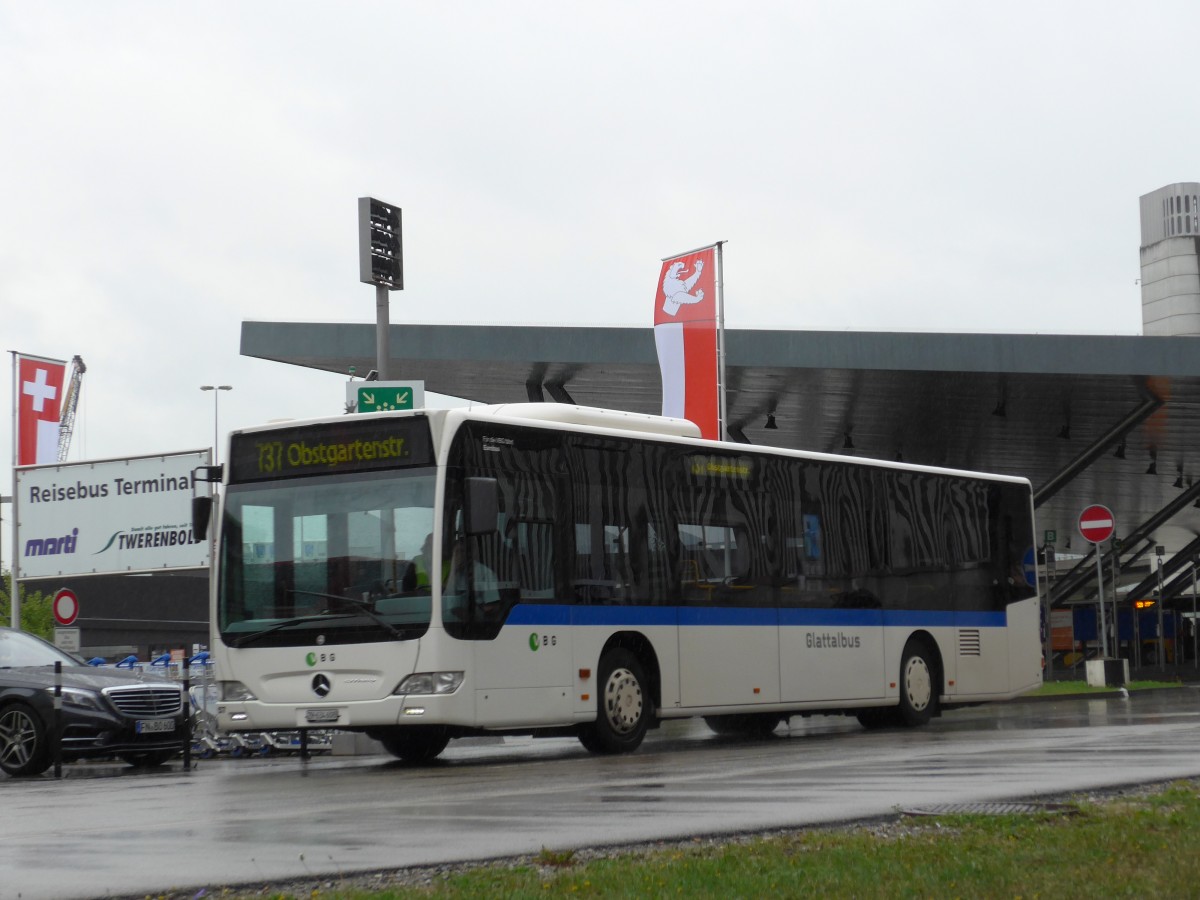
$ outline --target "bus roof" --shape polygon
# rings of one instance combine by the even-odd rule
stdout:
[[[876,466],[890,469],[980,478],[1032,486],[1028,478],[1016,476],[939,467],[879,459],[703,439],[697,426],[689,420],[551,402],[541,403],[531,402],[463,407],[447,411],[456,419],[461,421],[491,418],[517,424],[541,424],[570,428],[579,427],[601,430],[635,432],[647,437],[658,437],[730,451]]]

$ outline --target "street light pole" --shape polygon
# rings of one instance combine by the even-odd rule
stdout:
[[[212,391],[214,398],[214,430],[213,453],[213,464],[216,465],[219,461],[219,396],[221,391],[228,391],[232,390],[232,385],[201,385],[199,390],[206,391]]]

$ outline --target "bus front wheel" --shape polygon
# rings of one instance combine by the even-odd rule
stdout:
[[[591,752],[612,754],[633,752],[640,745],[648,728],[652,705],[643,668],[636,656],[626,649],[616,648],[602,657],[598,671],[598,708],[596,722],[580,736],[581,743]]]
[[[900,700],[897,715],[900,724],[912,727],[926,724],[937,711],[940,691],[938,685],[937,667],[925,643],[919,640],[910,640],[905,647],[902,658],[900,676]]]
[[[380,742],[389,753],[398,758],[410,762],[421,763],[433,760],[446,748],[450,738],[445,728],[437,726],[398,728],[380,736]]]

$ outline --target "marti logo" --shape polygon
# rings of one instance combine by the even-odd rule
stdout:
[[[76,551],[79,529],[74,527],[70,533],[59,537],[52,537],[27,540],[25,545],[24,556],[29,557],[74,554]]]

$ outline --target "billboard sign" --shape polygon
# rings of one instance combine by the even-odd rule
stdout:
[[[209,565],[209,541],[196,540],[191,531],[192,471],[211,462],[209,449],[175,454],[22,468],[16,468],[13,510],[15,525],[15,575],[27,579],[73,575],[110,574],[204,568]]]

